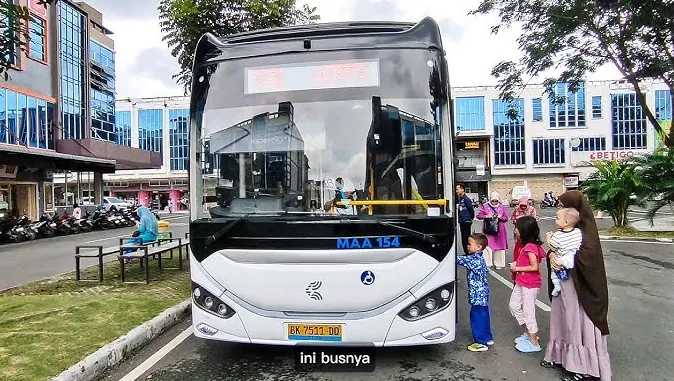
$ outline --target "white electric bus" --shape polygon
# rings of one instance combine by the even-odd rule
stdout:
[[[220,38],[207,33],[199,40],[194,60],[190,110],[191,120],[189,151],[192,319],[195,336],[205,339],[258,344],[287,345],[342,344],[372,346],[400,346],[445,343],[454,340],[456,332],[456,234],[454,210],[453,132],[447,67],[438,24],[428,17],[418,23],[360,22],[309,25],[254,31]]]

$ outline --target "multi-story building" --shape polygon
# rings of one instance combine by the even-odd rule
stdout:
[[[641,109],[631,86],[623,81],[583,82],[575,93],[569,93],[567,84],[558,84],[555,89],[555,96],[565,98],[552,101],[544,94],[544,85],[533,85],[521,90],[518,98],[511,104],[499,99],[498,90],[492,86],[458,87],[452,89],[456,141],[457,181],[465,184],[470,195],[477,197],[498,190],[503,200],[509,200],[512,188],[519,185],[528,186],[536,203],[541,200],[545,192],[552,191],[558,194],[568,189],[575,189],[594,171],[590,161],[605,158],[630,156],[652,151],[656,144],[656,134]],[[176,206],[187,191],[187,148],[189,117],[189,99],[185,97],[154,98],[117,100],[117,133],[129,137],[123,144],[161,153],[163,166],[159,170],[121,171],[105,176],[105,186],[111,193],[148,204],[158,199],[163,203],[171,197]],[[649,106],[663,124],[672,122],[672,102],[667,88],[663,83],[647,82],[642,85]],[[514,119],[508,112],[510,108],[518,110]]]
[[[172,199],[176,207],[186,207],[188,184],[187,164],[188,158],[189,108],[189,97],[158,97],[160,98],[116,99],[116,129],[118,136],[124,136],[120,144],[149,152],[159,153],[161,160],[161,168],[145,170],[125,170],[105,175],[105,189],[113,196],[136,201],[145,205],[160,207],[166,206],[168,200]]]
[[[498,191],[503,200],[510,200],[510,194],[514,186],[528,186],[535,201],[541,201],[545,192],[553,191],[557,194],[578,187],[594,170],[590,163],[594,160],[638,155],[654,150],[657,136],[640,106],[632,86],[625,81],[592,81],[581,83],[576,93],[569,92],[569,84],[556,84],[554,99],[544,95],[545,88],[541,85],[531,85],[522,90],[512,104],[501,100],[496,87],[484,86],[453,88],[454,108],[458,160],[457,181],[465,184],[468,193],[477,196],[487,195],[492,191]],[[650,109],[655,110],[657,119],[663,124],[671,123],[672,107],[669,91],[663,83],[649,81],[640,86]],[[516,116],[508,110],[516,110]]]
[[[16,48],[13,58],[15,67],[10,71],[8,80],[0,79],[0,208],[5,208],[18,215],[24,214],[36,220],[41,212],[52,211],[59,205],[71,205],[88,197],[93,202],[100,203],[103,195],[103,173],[112,173],[117,169],[159,167],[159,154],[116,144],[116,137],[103,133],[114,129],[114,101],[109,97],[114,91],[114,61],[113,48],[103,54],[95,45],[112,47],[112,41],[107,36],[110,32],[102,26],[102,15],[84,3],[61,0],[52,5],[41,5],[35,0],[11,0],[20,5],[28,6],[31,17],[27,54]],[[102,74],[97,77],[97,69]],[[101,97],[99,92],[108,97]]]

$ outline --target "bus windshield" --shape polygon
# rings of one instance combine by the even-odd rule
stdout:
[[[291,214],[369,218],[381,215],[416,216],[440,215],[441,201],[444,197],[442,179],[442,94],[433,95],[443,86],[439,83],[436,64],[429,52],[407,52],[407,57],[395,52],[370,52],[369,57],[343,57],[328,60],[321,54],[310,60],[289,56],[266,58],[262,66],[254,59],[223,62],[212,66],[196,125],[198,166],[192,168],[201,171],[196,183],[204,197],[199,217],[224,217],[240,215]]]

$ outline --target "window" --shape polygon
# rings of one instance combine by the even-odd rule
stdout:
[[[592,99],[592,115],[593,119],[598,119],[602,118],[602,97],[600,96],[593,96]]]
[[[572,151],[576,152],[579,151],[606,151],[606,137],[584,137],[579,139],[581,144],[577,147],[572,147]]]
[[[29,34],[30,38],[29,49],[29,57],[42,61],[46,61],[46,45],[45,22],[43,19],[33,16],[32,15],[29,25]]]
[[[169,125],[170,147],[170,170],[187,170],[188,148],[189,114],[189,109],[183,109],[177,110],[172,108],[169,112]]]
[[[578,87],[577,92],[569,92],[570,85],[565,83],[559,83],[553,86],[554,97],[549,97],[550,103],[550,128],[583,127],[586,125],[585,116],[585,91],[584,82],[581,82]]]
[[[117,128],[115,121],[116,116],[115,109],[115,74],[114,53],[109,49],[93,40],[89,40],[91,65],[90,69],[91,85],[91,93],[92,137],[113,142],[117,142],[116,130]]]
[[[456,121],[456,131],[472,131],[485,130],[485,122],[484,97],[460,97],[455,99],[456,111],[455,109]]]
[[[17,108],[17,93],[13,91],[7,90],[7,138],[6,142],[10,144],[18,144],[17,127],[17,117],[18,113]]]
[[[138,111],[139,146],[139,148],[148,151],[159,152],[163,155],[163,109],[145,109]]]
[[[18,134],[18,144],[26,146],[28,145],[28,131],[27,104],[28,98],[25,94],[17,93],[17,125],[19,129]]]
[[[17,144],[23,145],[34,148],[54,149],[53,132],[48,128],[51,126],[53,118],[53,104],[47,102],[43,100],[2,88],[0,88],[0,143]]]
[[[21,63],[20,58],[20,49],[15,45],[13,50],[11,46],[2,48],[7,50],[5,57],[5,61],[10,64],[16,66],[20,66]],[[10,17],[5,15],[5,12],[1,12],[4,13],[0,17],[0,34],[4,35],[7,31],[7,26],[14,24],[15,21]],[[3,40],[4,41],[10,37],[9,33]],[[16,5],[18,5],[16,1],[9,0]]]
[[[86,18],[79,10],[64,1],[58,2],[59,10],[59,23],[61,32],[60,43],[61,89],[60,87],[62,128],[64,139],[81,139],[86,138],[85,130],[86,122],[84,118],[86,114],[84,109],[86,96],[85,82],[86,68],[85,63],[86,45],[87,41]]]
[[[92,120],[92,129],[91,138],[104,140],[112,142],[116,142],[115,109],[115,98],[114,93],[104,91],[100,91],[94,88],[92,82],[91,97],[91,102],[92,108],[91,112]]]
[[[8,128],[7,121],[7,92],[4,88],[0,88],[0,143],[7,143]]]
[[[541,121],[543,120],[542,115],[542,100],[543,99],[539,98],[532,99],[533,121]]]
[[[672,101],[670,92],[667,90],[655,90],[655,109],[656,119],[659,121],[672,121]]]
[[[565,139],[561,138],[557,138],[553,139],[533,139],[533,161],[534,165],[563,165],[565,162]]]
[[[618,150],[641,149],[647,148],[647,142],[646,119],[635,93],[627,93],[623,94],[612,94],[612,141],[613,149]]]
[[[526,164],[525,154],[524,127],[524,100],[520,98],[515,100],[511,103],[498,99],[493,100],[494,139],[495,161],[495,166],[522,165]],[[513,119],[508,115],[508,111],[512,106],[517,112],[517,118]]]
[[[131,111],[117,111],[115,119],[116,127],[116,138],[115,143],[121,145],[127,146],[131,147]]]

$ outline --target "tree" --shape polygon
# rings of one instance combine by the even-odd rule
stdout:
[[[161,29],[164,34],[163,41],[167,42],[173,56],[177,58],[182,71],[172,77],[185,86],[185,95],[189,92],[194,51],[199,39],[204,33],[209,32],[217,36],[223,36],[253,30],[266,28],[306,24],[320,19],[319,15],[315,14],[317,8],[306,5],[300,9],[295,7],[295,0],[161,0],[159,7]]]
[[[588,179],[580,186],[580,190],[585,193],[591,205],[596,209],[606,211],[610,214],[616,227],[622,228],[628,225],[627,212],[630,206],[640,204],[639,200],[642,199],[643,187],[637,167],[633,161],[619,160],[594,161],[592,164],[596,171],[590,175]]]
[[[28,46],[28,42],[30,38],[30,32],[28,26],[31,19],[28,7],[16,5],[12,2],[4,0],[0,2],[0,73],[7,81],[9,78],[9,71],[14,69],[13,65],[17,58],[17,48],[22,51],[27,53]],[[38,4],[44,5],[53,3],[58,0],[38,0]]]
[[[644,155],[635,159],[636,164],[642,178],[644,191],[646,195],[654,201],[648,211],[647,216],[652,225],[656,213],[661,209],[667,206],[674,206],[674,148],[661,148],[650,154]]]
[[[554,84],[561,82],[569,83],[569,91],[574,92],[585,76],[608,63],[613,64],[633,87],[648,120],[660,136],[665,137],[665,145],[674,147],[674,128],[664,132],[643,94],[642,81],[651,78],[662,80],[668,86],[670,94],[674,100],[674,17],[674,1],[665,0],[482,0],[480,4],[470,15],[498,12],[501,23],[491,28],[492,34],[497,34],[502,27],[506,28],[515,23],[523,24],[522,34],[517,40],[523,56],[518,62],[502,61],[493,68],[492,75],[497,78],[501,98],[506,100],[516,97],[516,89],[524,87],[524,76],[535,77],[550,70],[561,69],[561,74],[555,78],[548,78],[544,81],[546,92],[554,101],[565,102],[554,94]]]

